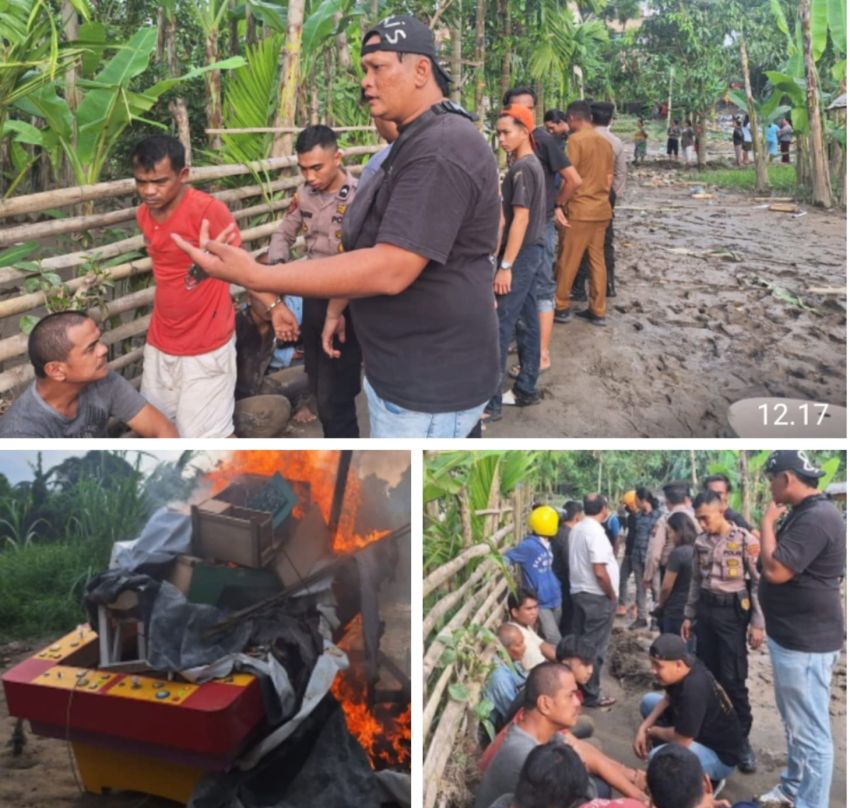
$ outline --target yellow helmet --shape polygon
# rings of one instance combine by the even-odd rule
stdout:
[[[539,506],[533,510],[529,516],[528,523],[529,528],[534,534],[545,537],[551,537],[556,535],[558,531],[559,520],[557,511],[553,508],[549,506]]]
[[[630,490],[624,494],[621,501],[627,507],[632,511],[636,510],[637,506],[636,499],[636,490]]]

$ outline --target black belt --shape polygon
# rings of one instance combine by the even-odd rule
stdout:
[[[704,589],[700,589],[700,601],[716,606],[735,606],[737,599],[737,593],[713,593]]]

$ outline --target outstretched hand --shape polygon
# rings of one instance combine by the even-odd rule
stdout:
[[[236,232],[236,223],[231,223],[214,238],[210,238],[209,221],[204,219],[201,225],[198,240],[199,247],[193,245],[178,234],[172,232],[171,237],[178,246],[192,258],[193,262],[199,266],[210,276],[247,286],[246,279],[257,263],[246,250],[229,245]]]

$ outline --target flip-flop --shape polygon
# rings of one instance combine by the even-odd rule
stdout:
[[[617,699],[609,696],[601,696],[598,702],[590,704],[585,702],[582,706],[592,708],[601,708],[610,707],[617,703]]]

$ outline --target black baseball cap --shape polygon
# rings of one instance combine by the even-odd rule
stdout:
[[[805,452],[801,450],[777,450],[770,455],[765,465],[765,473],[770,474],[775,474],[785,471],[793,471],[804,477],[811,478],[819,478],[825,475],[824,471],[814,465],[809,459]]]
[[[362,41],[361,54],[365,55],[377,51],[388,51],[419,54],[428,57],[436,69],[447,82],[452,80],[439,63],[433,33],[426,25],[411,15],[391,15],[378,23],[365,33]],[[375,35],[380,36],[380,42],[367,45],[365,43]]]
[[[680,660],[684,661],[686,665],[693,666],[695,659],[693,655],[688,651],[685,641],[678,635],[670,633],[666,633],[661,635],[655,639],[649,650],[649,654],[652,659],[664,661],[673,661]]]

